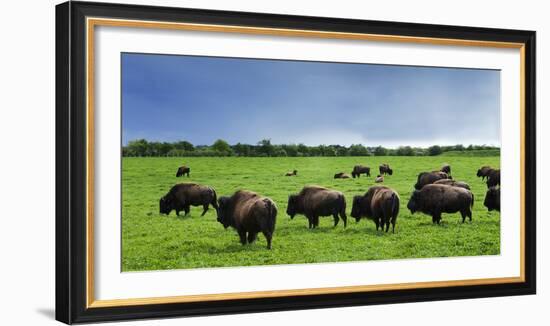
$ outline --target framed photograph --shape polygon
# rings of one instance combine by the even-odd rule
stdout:
[[[535,31],[527,31],[174,8],[76,2],[57,5],[56,11],[56,319],[68,323],[284,310],[529,294],[535,294],[535,188]]]

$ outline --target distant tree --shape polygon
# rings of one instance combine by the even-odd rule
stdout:
[[[377,156],[386,156],[388,153],[387,149],[381,146],[379,146],[374,149],[374,155]]]
[[[462,144],[458,144],[454,146],[454,150],[457,151],[463,151],[465,149],[463,145]]]
[[[309,156],[309,149],[306,145],[302,144],[298,144],[297,149],[298,149],[298,153],[301,153],[297,156]]]
[[[281,145],[282,147],[282,149],[284,149],[288,156],[293,157],[297,156],[298,152],[298,148],[297,145],[293,144],[288,144],[290,145]]]
[[[338,156],[346,156],[350,155],[349,152],[348,148],[344,146],[338,146],[336,150],[337,157]]]
[[[441,147],[437,145],[435,145],[428,148],[428,153],[430,156],[434,156],[439,155],[443,152]]]
[[[250,147],[252,146],[245,144],[239,143],[235,144],[237,145],[232,146],[232,148],[236,155],[241,156],[250,156]]]
[[[400,146],[396,151],[396,155],[399,156],[414,156],[414,152],[412,148],[409,146]]]
[[[146,156],[148,151],[149,143],[144,139],[138,139],[140,140],[129,141],[128,145],[127,146],[129,152],[132,153],[132,156]]]
[[[226,156],[230,155],[232,152],[230,145],[224,140],[220,139],[217,139],[212,146],[212,149],[216,152],[217,152],[221,155]]]
[[[279,157],[283,157],[287,156],[287,152],[280,146],[276,146],[273,153],[273,156]]]
[[[194,149],[194,148],[193,144],[187,141],[178,141],[174,143],[174,148],[180,150],[189,151],[193,151]]]
[[[354,156],[368,156],[369,154],[369,153],[366,147],[360,144],[353,144],[352,146],[351,144],[349,151],[349,155]]]
[[[275,147],[271,144],[271,140],[269,139],[264,139],[260,141],[259,140],[258,145],[259,146],[258,150],[262,156],[273,156],[274,148]]]

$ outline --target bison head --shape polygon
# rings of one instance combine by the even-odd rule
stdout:
[[[291,219],[293,219],[297,212],[297,202],[298,196],[296,195],[289,195],[288,199],[287,212],[286,210],[287,215],[289,215]]]
[[[173,209],[170,199],[166,196],[162,197],[161,196],[159,203],[159,210],[160,214],[164,214],[168,215],[171,211]]]
[[[231,225],[230,206],[230,198],[228,197],[221,197],[218,199],[217,220],[221,224],[225,227],[223,228],[227,228]]]
[[[481,177],[483,173],[481,169],[478,169],[477,173],[477,177]]]
[[[419,210],[419,196],[420,192],[417,190],[415,190],[412,194],[410,199],[407,205],[407,207],[410,211],[412,215],[413,214],[417,211]]]
[[[361,208],[362,196],[356,195],[358,196],[354,196],[353,201],[351,213],[351,216],[355,218],[356,222],[360,222],[359,221],[361,218],[362,209]]]
[[[387,170],[389,175],[391,176],[393,174],[393,170],[392,169],[388,167],[388,169]]]
[[[484,206],[487,207],[488,211],[496,210],[499,209],[500,204],[499,203],[499,199],[500,193],[498,189],[494,187],[490,187],[486,194],[486,196],[484,202]]]

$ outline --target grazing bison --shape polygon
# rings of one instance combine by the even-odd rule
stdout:
[[[440,223],[442,213],[452,213],[461,212],[463,224],[467,216],[472,221],[472,213],[471,209],[474,203],[474,196],[469,190],[462,188],[438,184],[428,184],[420,190],[415,190],[412,194],[407,206],[412,214],[418,211],[432,216],[432,223]]]
[[[382,183],[384,180],[384,176],[380,175],[376,175],[378,176],[375,179],[375,183]]]
[[[470,190],[470,186],[466,183],[461,181],[457,181],[450,179],[441,179],[436,181],[432,184],[442,184],[457,187],[459,187]]]
[[[370,177],[370,167],[359,165],[355,165],[357,166],[354,166],[353,170],[351,173],[351,174],[353,178],[360,177],[360,175],[364,173],[368,177]]]
[[[288,199],[287,214],[293,219],[296,214],[304,214],[308,220],[310,229],[318,226],[320,216],[333,216],[334,220],[334,226],[337,226],[340,217],[344,223],[345,228],[347,225],[347,217],[345,212],[346,206],[345,197],[341,192],[332,190],[318,186],[306,186],[297,194],[290,195]]]
[[[449,176],[451,173],[451,166],[449,164],[445,164],[441,167],[440,171],[448,174]]]
[[[486,194],[484,202],[484,206],[487,207],[488,211],[490,211],[495,210],[500,211],[500,188],[492,187],[490,188],[489,188]]]
[[[191,183],[181,183],[183,184],[178,184],[172,187],[168,193],[160,199],[160,213],[168,215],[174,209],[179,217],[179,212],[183,210],[186,216],[190,210],[190,206],[196,206],[203,205],[203,210],[202,217],[208,210],[210,204],[216,209],[218,209],[216,192],[212,187]]]
[[[423,172],[418,175],[417,182],[414,187],[418,190],[422,189],[425,185],[434,183],[435,181],[443,179],[451,179],[447,173],[439,171],[434,171],[430,172]]]
[[[399,203],[400,199],[396,191],[384,186],[373,186],[362,196],[355,196],[353,202],[351,216],[355,218],[357,222],[363,217],[366,217],[374,221],[376,225],[376,230],[380,227],[383,232],[385,224],[386,228],[386,232],[388,232],[390,223],[392,224],[392,232],[394,232],[396,221],[399,211]]]
[[[292,172],[288,172],[284,175],[287,176],[297,176],[297,170],[293,170]]]
[[[346,179],[350,178],[350,175],[346,173],[342,172],[341,172],[334,174],[334,179]]]
[[[186,166],[182,166],[178,168],[176,175],[176,177],[180,177],[184,175],[187,175],[188,178],[190,175],[190,168]]]
[[[379,171],[380,175],[384,175],[387,174],[392,175],[393,173],[393,171],[388,164],[384,163],[379,166]]]
[[[489,166],[484,166],[477,170],[477,176],[482,178],[483,181],[489,174],[491,170],[494,170]]]
[[[236,229],[242,244],[253,243],[257,237],[257,233],[262,232],[267,240],[267,248],[272,249],[272,238],[275,228],[277,212],[277,205],[269,198],[260,196],[253,192],[243,190],[239,190],[230,197],[220,197],[219,202],[218,216],[217,220],[226,228],[230,226]]]
[[[487,181],[486,183],[488,188],[494,187],[498,185],[500,186],[500,169],[494,169],[490,171],[487,177]]]

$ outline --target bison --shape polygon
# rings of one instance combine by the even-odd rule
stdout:
[[[168,215],[174,209],[179,217],[180,211],[184,211],[186,216],[190,210],[190,206],[196,206],[203,205],[203,211],[201,215],[203,217],[208,210],[210,204],[216,209],[218,209],[216,193],[214,189],[208,186],[191,183],[181,183],[173,186],[167,194],[161,198],[159,203],[160,209],[160,213]]]
[[[190,168],[186,166],[182,166],[178,168],[176,175],[176,177],[180,177],[184,175],[187,175],[188,178],[190,175]]]
[[[494,170],[489,166],[484,166],[477,170],[477,176],[482,178],[482,180],[483,180],[488,177],[489,174],[491,170]]]
[[[484,206],[487,207],[488,211],[490,211],[495,210],[500,211],[500,188],[494,187],[490,187],[487,191],[484,202]]]
[[[297,170],[293,170],[292,172],[288,172],[284,175],[287,176],[297,176]]]
[[[449,164],[445,164],[441,167],[440,171],[448,174],[449,176],[451,173],[451,166]]]
[[[297,194],[291,194],[288,199],[287,213],[292,220],[296,214],[304,214],[308,220],[310,229],[313,228],[318,227],[320,216],[333,216],[334,220],[334,226],[337,226],[340,217],[344,223],[345,228],[347,225],[346,206],[345,197],[341,192],[332,190],[318,186],[306,186]]]
[[[495,187],[498,185],[500,186],[500,169],[493,169],[488,174],[486,183],[488,188]]]
[[[351,173],[351,174],[353,178],[360,177],[360,175],[364,173],[367,177],[370,177],[370,167],[361,165],[357,165],[355,166],[354,166],[353,170]]]
[[[355,196],[353,202],[351,216],[355,218],[357,222],[363,217],[373,220],[376,225],[377,232],[380,225],[382,232],[385,224],[386,228],[386,232],[388,232],[390,223],[392,224],[392,232],[394,232],[396,221],[399,211],[399,202],[400,200],[397,192],[385,186],[373,186],[362,196]]]
[[[334,174],[334,179],[349,179],[350,177],[350,175],[346,173],[342,172],[341,172]]]
[[[256,239],[259,232],[263,233],[267,241],[267,248],[272,249],[272,238],[275,228],[277,212],[277,205],[269,198],[260,196],[256,193],[244,190],[239,190],[230,197],[224,196],[219,199],[218,219],[217,219],[226,229],[230,226],[236,229],[242,245],[249,243],[253,243]]]
[[[384,163],[379,166],[379,171],[380,175],[384,175],[387,174],[392,175],[393,173],[393,171],[388,164]]]
[[[378,176],[375,179],[375,183],[382,183],[384,180],[384,176],[380,175],[376,175]]]
[[[459,187],[470,190],[470,186],[466,183],[461,181],[458,181],[450,179],[441,179],[436,181],[432,184],[442,184],[452,186]]]
[[[474,203],[474,195],[467,189],[445,185],[437,184],[428,184],[420,190],[415,190],[412,194],[407,206],[412,215],[418,211],[432,216],[432,222],[439,224],[441,220],[441,213],[453,213],[460,212],[462,217],[463,224],[467,216],[472,221],[472,207]]]
[[[438,180],[445,179],[451,179],[447,173],[439,171],[434,171],[430,172],[423,172],[419,174],[417,179],[417,183],[414,185],[415,189],[419,190],[423,187],[428,184],[431,184]]]

